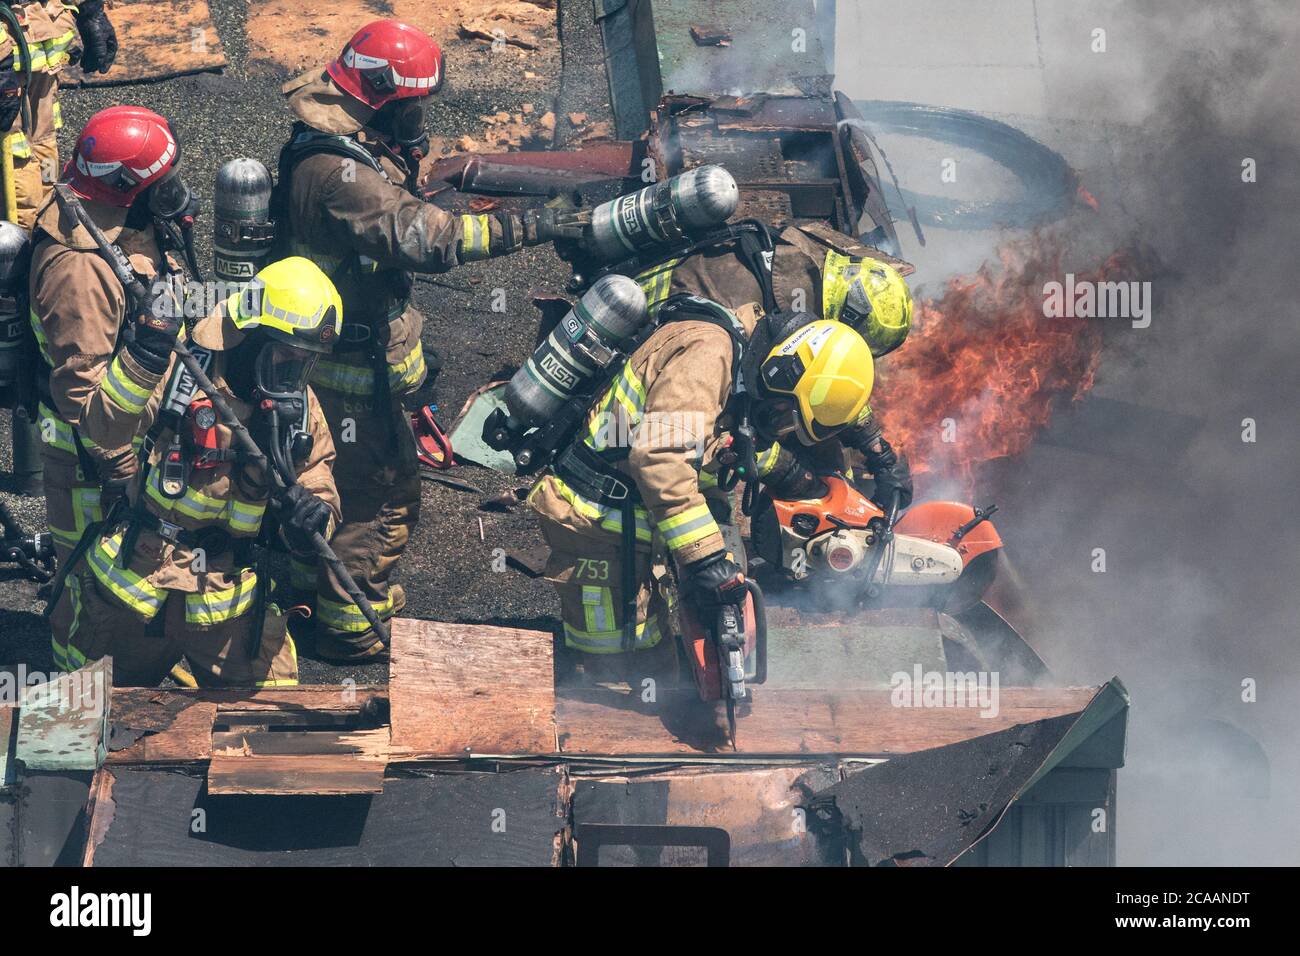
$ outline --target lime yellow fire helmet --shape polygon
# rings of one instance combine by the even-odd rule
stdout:
[[[303,257],[289,257],[265,266],[243,290],[227,299],[228,311],[236,327],[245,331],[261,329],[271,337],[292,346],[314,352],[326,353],[331,351],[341,332],[343,323],[341,298],[331,279],[312,261]]]
[[[898,348],[906,340],[912,320],[913,302],[910,291],[902,275],[887,263],[871,258],[854,258],[828,249],[823,268],[823,318],[846,323],[857,331],[867,343],[874,357],[879,358]]]
[[[804,445],[813,445],[830,438],[841,429],[858,421],[867,408],[874,381],[873,356],[865,340],[847,324],[828,320],[815,320],[806,324],[772,348],[759,369],[760,384],[756,424],[769,438],[780,438],[793,433]]]

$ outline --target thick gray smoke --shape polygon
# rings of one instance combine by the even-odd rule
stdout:
[[[1063,682],[1094,684],[1119,674],[1132,693],[1128,761],[1119,777],[1118,838],[1121,864],[1300,863],[1300,829],[1294,822],[1295,795],[1300,789],[1300,745],[1296,741],[1300,551],[1296,544],[1296,476],[1300,469],[1300,304],[1296,258],[1300,245],[1300,73],[1294,64],[1300,21],[1293,0],[1222,4],[1201,0],[1008,5],[1001,20],[973,16],[965,5],[933,0],[895,20],[898,35],[874,48],[896,51],[888,70],[845,45],[868,5],[841,4],[836,85],[858,97],[906,100],[992,112],[1062,153],[1100,203],[1098,213],[1073,215],[1049,231],[1065,238],[1064,272],[1094,270],[1111,251],[1137,244],[1153,256],[1144,267],[1154,298],[1151,325],[1138,330],[1125,320],[1103,319],[1106,342],[1095,390],[1080,406],[1063,414],[1025,455],[984,469],[975,498],[1002,506],[997,522],[1030,604],[1026,633]],[[920,269],[912,283],[934,296],[949,274],[970,272],[1012,234],[931,231],[926,249],[911,249]],[[939,193],[933,172],[951,147],[884,137],[905,188]],[[961,162],[955,191],[996,195],[1007,188],[1005,173]],[[1106,53],[1093,49],[1097,28],[1105,29]],[[930,497],[944,476],[931,476]]]
[[[1107,120],[1117,91],[1092,82],[1053,86],[1047,113],[1091,103],[1105,148],[1078,159],[1103,208],[1079,246],[1090,251],[1136,238],[1152,246],[1163,265],[1151,275],[1156,307],[1150,329],[1110,328],[1096,395],[1142,407],[1078,411],[1119,435],[1147,415],[1145,446],[1090,454],[1076,448],[1035,449],[1009,480],[1019,490],[1008,538],[1041,614],[1040,649],[1064,676],[1092,682],[1119,673],[1133,694],[1128,767],[1120,774],[1120,859],[1124,864],[1300,862],[1300,830],[1293,822],[1300,758],[1293,725],[1297,703],[1300,550],[1296,546],[1295,476],[1300,469],[1300,393],[1296,255],[1300,245],[1297,145],[1300,141],[1300,77],[1293,58],[1300,17],[1289,1],[1225,5],[1168,1],[1139,5],[1110,31],[1112,41],[1140,45],[1141,72],[1123,90],[1125,112],[1142,120],[1116,127]],[[1093,570],[1095,548],[1105,548],[1106,573]],[[1254,682],[1257,698],[1251,703],[1242,682]],[[1252,160],[1256,182],[1242,181]],[[1242,441],[1253,421],[1257,440]]]

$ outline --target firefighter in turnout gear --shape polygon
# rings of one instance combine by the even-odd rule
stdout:
[[[60,565],[66,563],[81,539],[121,494],[138,469],[135,452],[158,407],[157,389],[168,366],[171,344],[166,334],[124,335],[128,305],[126,291],[98,252],[94,239],[52,192],[40,209],[35,224],[29,280],[30,320],[43,366],[36,375],[47,519]],[[88,215],[125,255],[145,286],[164,298],[172,293],[168,286],[154,282],[167,270],[152,209],[176,187],[177,143],[165,119],[143,108],[122,106],[100,111],[89,120],[64,171],[64,180],[80,198]],[[58,612],[51,619],[56,661],[61,664],[70,619]]]
[[[338,457],[335,474],[343,502],[343,522],[330,543],[382,619],[390,618],[405,603],[401,588],[388,582],[419,514],[420,486],[416,448],[401,398],[421,387],[427,371],[420,339],[423,319],[410,303],[412,272],[438,272],[552,238],[535,218],[509,214],[453,215],[412,195],[419,160],[427,149],[423,104],[443,83],[443,64],[439,46],[419,29],[396,21],[377,21],[361,29],[325,71],[315,70],[285,85],[284,91],[297,122],[281,156],[272,213],[291,253],[313,259],[337,283],[348,318],[336,353],[318,364],[312,381],[336,438]],[[388,650],[329,571],[320,569],[316,607],[317,651],[333,661],[382,659]],[[295,585],[308,587],[317,569],[300,567],[295,570]]]
[[[69,669],[112,654],[114,683],[129,686],[156,685],[183,656],[200,686],[283,686],[297,683],[297,658],[285,611],[274,600],[264,555],[273,527],[294,556],[313,556],[312,533],[330,534],[341,510],[331,472],[335,447],[319,405],[307,384],[313,365],[333,348],[342,327],[342,302],[332,282],[308,259],[290,258],[268,265],[248,285],[195,324],[189,348],[205,352],[209,378],[269,457],[290,463],[299,480],[268,513],[271,478],[233,446],[231,432],[179,362],[173,363],[156,420],[148,432],[139,473],[71,573],[61,597],[73,622],[62,657]]]
[[[913,303],[906,281],[888,257],[821,223],[790,225],[774,236],[763,226],[747,234],[736,229],[737,238],[707,244],[692,254],[655,263],[635,275],[645,293],[652,316],[669,296],[683,292],[703,296],[735,310],[749,303],[759,303],[767,313],[777,309],[803,311],[849,324],[864,338],[877,360],[903,345],[911,325]],[[860,462],[874,479],[873,500],[887,509],[895,489],[904,508],[912,499],[911,475],[906,457],[896,452],[885,438],[878,420],[868,410],[860,423],[812,449],[789,442],[775,444],[758,455],[759,474],[794,498],[819,496],[817,474],[851,470]]]
[[[11,23],[6,15],[0,30],[0,175],[4,188],[4,218],[30,229],[59,171],[57,133],[63,123],[57,95],[60,74],[66,64],[79,62],[85,73],[107,72],[116,58],[117,40],[104,8],[104,0],[83,0],[77,5],[61,0],[35,0],[5,5],[15,18]]]
[[[580,433],[529,493],[529,504],[538,515],[552,553],[545,574],[559,592],[566,645],[576,651],[600,655],[657,648],[671,659],[673,641],[663,641],[669,622],[668,558],[675,565],[683,599],[703,608],[718,602],[740,572],[735,537],[729,550],[724,528],[731,520],[727,494],[737,475],[749,480],[755,445],[787,438],[802,442],[822,442],[856,421],[866,407],[872,384],[872,356],[864,340],[847,325],[782,314],[761,318],[751,303],[734,312],[700,296],[676,295],[663,304],[658,327],[637,347],[593,406]],[[773,320],[796,332],[774,339]]]

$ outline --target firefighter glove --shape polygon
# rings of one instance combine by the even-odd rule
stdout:
[[[878,454],[866,453],[864,457],[868,468],[872,474],[876,486],[871,499],[880,507],[887,510],[890,506],[893,493],[896,489],[899,493],[899,508],[904,509],[909,506],[913,498],[913,485],[909,462],[905,454],[897,454],[885,439],[881,438],[880,443],[884,450]]]
[[[740,605],[744,600],[747,592],[744,572],[725,550],[714,554],[687,565],[685,569],[687,597],[698,607],[707,609],[727,605]]]
[[[773,467],[760,479],[773,498],[786,501],[817,499],[825,497],[829,490],[823,480],[803,465],[795,455],[787,449],[780,447]]]
[[[115,31],[104,9],[104,0],[80,0],[76,20],[83,47],[80,64],[84,73],[107,73],[114,63],[117,53],[118,43]]]
[[[301,485],[295,484],[287,489],[281,502],[280,523],[285,542],[296,555],[314,555],[313,536],[318,533],[323,535],[327,531],[332,513],[325,501],[309,492]]]
[[[166,291],[156,297],[151,307],[136,321],[127,325],[126,348],[131,357],[146,370],[158,375],[165,373],[180,330],[182,319],[169,287],[159,283]]]
[[[584,224],[582,214],[575,211],[544,208],[528,210],[523,216],[524,245],[533,245],[560,240],[579,240],[583,237]]]

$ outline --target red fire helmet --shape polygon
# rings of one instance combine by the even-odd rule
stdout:
[[[73,154],[63,170],[63,179],[79,197],[126,208],[145,189],[166,176],[180,159],[178,143],[166,119],[146,108],[135,106],[116,106],[99,111],[91,117],[79,136]]]
[[[361,28],[346,45],[338,58],[327,67],[327,72],[339,87],[371,108],[377,109],[394,99],[427,96],[438,91],[443,82],[442,55],[437,43],[417,27],[395,20],[377,20]]]

